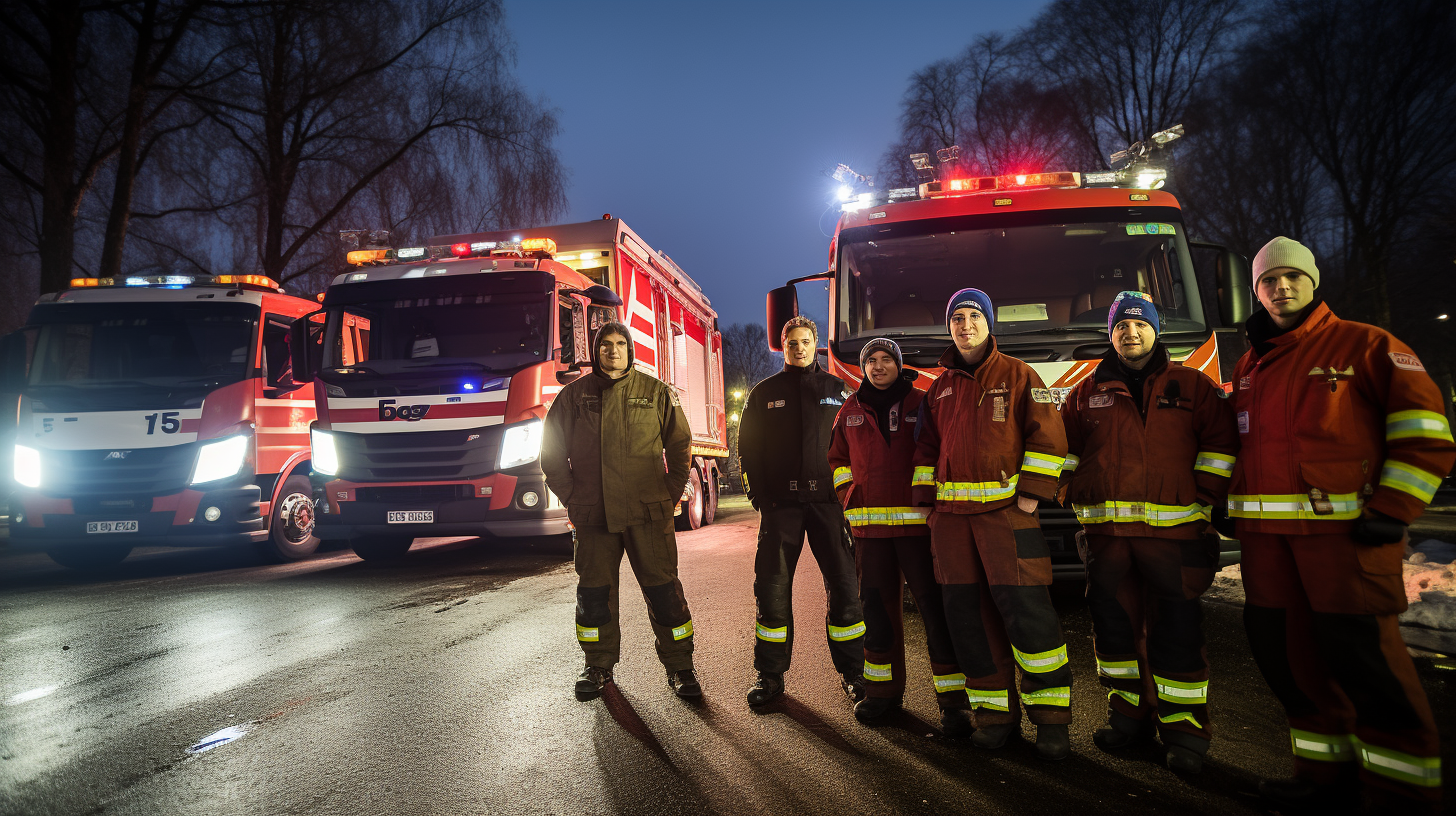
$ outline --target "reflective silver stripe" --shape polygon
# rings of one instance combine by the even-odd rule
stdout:
[[[866,660],[864,664],[863,673],[866,680],[883,682],[892,680],[892,666],[889,664],[875,664]]]
[[[865,633],[865,623],[863,621],[844,627],[832,625],[828,625],[828,634],[831,639],[837,641],[842,641],[851,640],[861,636]]]
[[[1429,503],[1440,486],[1441,477],[1414,466],[1393,460],[1387,460],[1382,470],[1379,486],[1398,489],[1419,499],[1424,503]]]
[[[1060,474],[1064,461],[1064,457],[1039,453],[1025,450],[1021,470],[1055,477]]]
[[[1186,506],[1163,505],[1141,502],[1109,501],[1094,505],[1074,505],[1074,509],[1079,520],[1086,524],[1111,522],[1118,523],[1145,523],[1155,526],[1172,526],[1193,521],[1210,519],[1209,507],[1196,503]]]
[[[1080,457],[1070,454],[1066,457],[1062,468],[1062,472],[1065,473],[1073,472],[1080,463]]]
[[[849,509],[844,512],[845,517],[851,526],[883,525],[892,526],[900,526],[910,524],[926,524],[930,508],[902,507],[887,508],[883,507],[863,507]]]
[[[771,628],[766,627],[761,624],[756,624],[756,636],[760,639],[771,642],[785,642],[787,637],[787,627]]]
[[[933,675],[934,683],[937,693],[961,690],[965,688],[965,675],[961,673],[950,675]]]
[[[1011,476],[1004,487],[1000,482],[937,482],[937,499],[944,501],[963,500],[987,502],[1013,497],[1016,493],[1016,488],[1019,478],[1019,473]]]
[[[1095,658],[1099,674],[1112,678],[1140,679],[1140,671],[1137,661],[1105,661],[1100,658]]]
[[[1195,461],[1194,469],[1203,471],[1222,476],[1231,476],[1235,463],[1235,457],[1206,451],[1200,451]]]
[[[1288,495],[1231,495],[1228,499],[1228,511],[1231,516],[1242,518],[1293,520],[1347,520],[1359,517],[1363,502],[1359,495],[1351,493],[1327,496],[1331,512],[1323,514],[1316,513],[1307,496],[1298,494]]]
[[[693,635],[694,631],[692,622],[691,620],[682,625],[672,629],[672,634],[675,641],[685,639]]]
[[[833,485],[836,489],[844,484],[851,482],[853,478],[851,468],[847,467],[840,467],[835,469],[833,476]]]

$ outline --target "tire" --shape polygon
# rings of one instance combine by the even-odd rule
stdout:
[[[71,569],[84,572],[93,572],[119,564],[128,556],[132,549],[130,545],[105,545],[97,544],[55,548],[47,550],[48,556],[57,563]]]
[[[690,471],[687,487],[688,491],[687,495],[683,502],[683,512],[675,516],[675,528],[682,531],[699,529],[703,525],[705,500],[702,483],[698,468],[694,466]]]
[[[268,539],[260,543],[260,548],[269,559],[279,562],[297,561],[311,555],[319,548],[320,540],[315,534],[316,521],[315,508],[311,495],[312,489],[308,478],[301,475],[293,475],[286,480],[271,511]]]
[[[705,482],[707,487],[703,518],[703,527],[712,524],[715,520],[718,507],[719,495],[719,488],[716,475],[710,472]]]
[[[398,560],[403,558],[413,544],[413,538],[405,537],[375,537],[354,540],[351,544],[353,551],[362,559],[366,561],[378,561],[385,562]]]

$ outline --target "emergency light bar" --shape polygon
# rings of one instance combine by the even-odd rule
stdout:
[[[120,277],[90,278],[76,278],[69,282],[71,288],[112,287],[152,287],[181,288],[189,286],[246,286],[278,291],[282,291],[281,285],[266,276],[253,274],[243,275],[217,275],[197,274],[195,275],[133,275]]]
[[[522,241],[504,242],[485,241],[456,243],[444,246],[416,246],[393,249],[374,249],[354,250],[347,253],[346,260],[351,266],[364,266],[374,264],[386,264],[404,261],[433,260],[444,258],[466,258],[504,254],[519,255],[541,252],[554,256],[556,252],[556,243],[551,238],[533,238]]]

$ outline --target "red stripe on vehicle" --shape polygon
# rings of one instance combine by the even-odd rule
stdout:
[[[642,332],[651,337],[653,334],[653,328],[652,324],[640,315],[633,314],[631,318],[631,328]]]
[[[649,347],[639,342],[635,342],[635,357],[644,363],[655,367],[655,352]]]

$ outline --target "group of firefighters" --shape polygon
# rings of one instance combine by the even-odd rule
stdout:
[[[1111,349],[1090,375],[1058,401],[1029,365],[996,349],[992,299],[974,287],[956,292],[945,309],[952,345],[938,361],[942,371],[922,393],[893,340],[874,338],[859,353],[864,378],[853,394],[818,365],[815,324],[798,316],[782,327],[785,369],[752,388],[740,421],[739,454],[747,495],[761,519],[755,563],[755,671],[747,702],[758,707],[782,694],[794,636],[791,584],[805,537],[825,579],[829,652],[858,720],[870,724],[900,707],[906,684],[901,592],[907,584],[923,619],[943,733],[995,750],[1019,733],[1022,708],[1036,728],[1036,750],[1048,761],[1068,756],[1072,672],[1052,597],[1050,553],[1037,517],[1040,502],[1067,501],[1079,520],[1098,679],[1108,692],[1107,724],[1093,735],[1099,749],[1112,751],[1161,741],[1169,769],[1198,773],[1210,743],[1209,680],[1199,601],[1218,568],[1220,532],[1242,542],[1246,632],[1258,667],[1289,716],[1294,775],[1260,782],[1260,794],[1281,804],[1334,802],[1362,792],[1374,807],[1438,808],[1441,780],[1437,728],[1396,619],[1406,604],[1401,572],[1407,525],[1419,516],[1456,459],[1442,395],[1410,349],[1383,329],[1337,318],[1319,295],[1320,269],[1307,247],[1281,236],[1263,247],[1253,262],[1253,287],[1264,308],[1246,324],[1251,348],[1239,361],[1228,393],[1202,373],[1172,361],[1160,341],[1158,308],[1141,292],[1118,294],[1107,315]],[[633,368],[633,342],[626,326],[611,322],[596,332],[594,370],[564,387],[547,415],[541,466],[576,527],[577,636],[587,661],[575,687],[583,700],[599,695],[619,658],[617,575],[625,551],[642,588],[670,687],[681,697],[702,695],[692,664],[693,625],[678,574],[672,510],[689,477],[690,433],[673,389]]]

